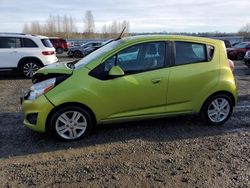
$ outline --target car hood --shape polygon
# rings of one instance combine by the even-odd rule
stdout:
[[[74,70],[69,67],[68,66],[67,64],[71,62],[64,62],[62,63],[55,63],[44,67],[38,70],[35,74],[42,74],[40,73],[45,74],[53,73],[68,74],[72,74],[73,71]]]
[[[32,82],[35,83],[54,77],[65,75],[69,75],[68,76],[72,75],[73,71],[74,71],[73,68],[70,68],[69,62],[65,62],[63,63],[55,63],[44,67],[38,70],[32,77]]]

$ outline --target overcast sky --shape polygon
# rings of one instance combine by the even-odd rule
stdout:
[[[49,15],[65,15],[72,16],[77,24],[78,33],[83,30],[83,21],[85,13],[88,9],[92,11],[95,21],[95,30],[101,32],[103,24],[108,24],[115,20],[119,21],[126,20],[130,21],[130,32],[159,32],[163,31],[170,32],[211,32],[215,31],[226,32],[237,32],[239,28],[247,23],[250,23],[250,0],[163,0],[66,0],[32,0],[0,0],[0,32],[21,32],[23,27],[24,23],[29,23],[34,20],[44,23],[48,19]]]

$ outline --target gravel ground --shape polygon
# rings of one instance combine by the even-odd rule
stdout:
[[[240,62],[236,62],[235,74],[239,90],[239,102],[231,118],[225,125],[218,127],[207,126],[200,122],[198,116],[184,116],[120,124],[107,125],[100,127],[83,140],[68,143],[59,142],[44,134],[35,133],[23,127],[22,122],[23,118],[19,102],[19,97],[31,84],[30,80],[22,78],[19,74],[0,73],[0,99],[1,103],[0,112],[0,187],[130,187],[237,187],[246,188],[250,187],[250,84],[250,71]]]

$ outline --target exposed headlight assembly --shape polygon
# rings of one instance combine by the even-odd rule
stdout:
[[[37,83],[31,86],[30,91],[27,97],[28,100],[34,100],[40,96],[46,93],[52,89],[56,84],[56,78],[51,78],[46,80],[45,80]]]

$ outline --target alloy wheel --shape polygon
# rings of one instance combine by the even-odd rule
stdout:
[[[67,111],[58,116],[58,117],[56,121],[55,128],[58,135],[63,138],[69,140],[73,140],[78,138],[82,136],[86,130],[87,128],[87,120],[85,116],[81,112],[77,111]]]
[[[31,78],[34,74],[39,68],[39,66],[35,63],[29,62],[31,63],[26,63],[23,67],[23,74],[27,77]]]
[[[231,107],[229,101],[224,98],[215,98],[210,104],[208,107],[208,112],[207,110],[208,116],[208,117],[211,121],[215,123],[219,123],[227,119],[230,114]]]

